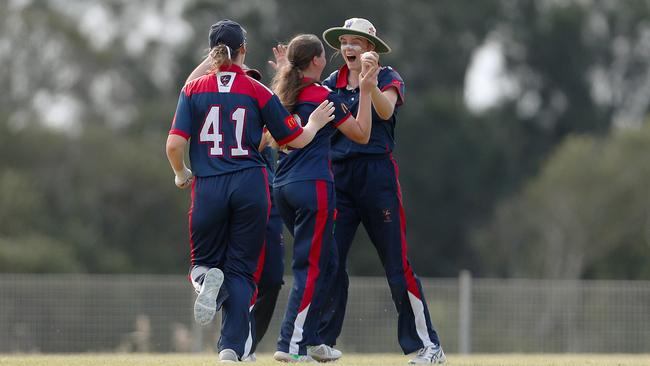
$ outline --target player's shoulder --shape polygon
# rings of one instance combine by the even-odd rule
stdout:
[[[243,81],[247,82],[255,92],[257,95],[268,98],[272,95],[274,94],[271,89],[259,81],[248,75],[241,75],[242,78],[243,76]]]
[[[339,72],[339,70],[336,70],[330,74],[323,82],[323,85],[330,88],[334,89],[338,78]]]
[[[403,80],[400,74],[393,67],[389,66],[382,66],[380,69],[378,77],[381,78],[389,78],[396,79],[400,81],[404,81]]]
[[[274,95],[274,94],[269,88],[259,81],[245,74],[238,74],[232,89],[232,92],[245,95],[250,97],[257,101],[260,107],[264,107],[267,103]]]
[[[313,83],[302,89],[298,97],[298,102],[303,103],[314,103],[319,104],[329,97],[328,96],[332,92],[329,88],[318,83]]]
[[[215,92],[218,90],[216,81],[214,73],[210,73],[197,78],[192,80],[188,82],[184,85],[183,90],[186,96],[190,96],[194,94],[209,92]]]

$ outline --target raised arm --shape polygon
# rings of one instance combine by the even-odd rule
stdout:
[[[371,93],[373,107],[380,118],[387,121],[393,114],[398,98],[398,92],[393,88],[389,88],[382,92],[376,84]],[[375,52],[367,52],[362,55],[362,61],[369,63],[379,68],[379,55]]]
[[[360,94],[358,110],[356,118],[351,116],[337,127],[342,133],[353,141],[360,144],[367,144],[370,138],[372,123],[371,96],[372,90],[377,88],[377,76],[380,69],[376,66],[369,66],[369,64],[364,63],[362,71],[360,75]]]
[[[211,61],[209,56],[208,56],[194,69],[188,77],[185,83],[187,83],[204,75],[206,75],[209,70],[211,66]]]

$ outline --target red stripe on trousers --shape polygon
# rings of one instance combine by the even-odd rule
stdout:
[[[419,299],[422,299],[416,280],[409,262],[408,263],[407,254],[408,249],[406,237],[406,220],[402,197],[401,186],[399,182],[399,169],[397,163],[390,153],[390,158],[394,168],[396,181],[400,215],[400,226],[401,248],[402,263],[407,286],[407,290]]]
[[[265,262],[266,252],[266,238],[265,238],[260,254],[258,261],[257,268],[253,276],[253,280],[256,286],[255,290],[251,299],[250,306],[254,305],[258,294],[258,290],[257,286],[260,282]],[[268,175],[267,169],[263,167],[262,170],[263,176],[266,189],[266,194],[268,207],[267,212],[267,225],[270,217],[271,209],[272,202],[271,201],[269,188]],[[266,231],[266,225],[265,228]]]
[[[189,232],[190,252],[190,256],[191,262],[194,266],[195,255],[194,250],[194,242],[192,238],[192,217],[194,208],[195,198],[195,188],[197,180],[196,176],[192,181],[191,192],[191,204],[189,212]]]
[[[316,220],[308,260],[309,265],[306,284],[302,300],[298,312],[299,313],[305,309],[311,302],[320,270],[319,265],[322,243],[323,234],[326,226],[328,215],[327,181],[315,181],[316,186],[317,208]]]
[[[258,294],[258,289],[257,287],[260,281],[264,266],[265,262],[266,252],[266,241],[265,239],[259,258],[256,271],[253,275],[253,280],[256,286],[255,290],[252,297],[250,305],[254,305]]]

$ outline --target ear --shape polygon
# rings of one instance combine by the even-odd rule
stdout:
[[[312,64],[316,66],[321,66],[322,62],[320,56],[314,56],[311,61]]]

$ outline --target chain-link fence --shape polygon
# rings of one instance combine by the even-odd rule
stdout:
[[[461,281],[454,279],[423,279],[423,285],[432,319],[447,352],[650,352],[650,282],[517,280],[474,279]],[[203,330],[193,325],[192,314],[193,291],[183,276],[100,275],[24,275],[2,274],[0,278],[0,352],[133,352],[188,352],[212,349],[218,336],[218,324]],[[344,329],[337,345],[347,352],[400,352],[397,342],[397,318],[386,280],[382,278],[352,277],[349,302]],[[274,350],[291,280],[287,277],[274,317],[265,338],[259,347],[260,353]]]

